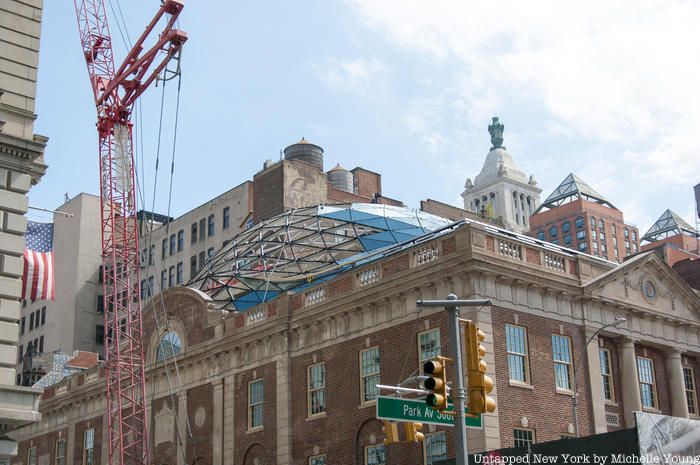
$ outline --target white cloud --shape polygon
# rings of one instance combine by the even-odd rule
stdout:
[[[419,98],[412,105],[424,105],[428,101],[440,107],[427,105],[428,114],[419,115],[410,108],[403,120],[410,132],[420,132],[431,146],[430,135],[440,131],[441,114],[482,127],[485,117],[515,107],[536,107],[538,119],[532,126],[598,147],[604,152],[582,163],[596,176],[603,173],[602,182],[590,181],[602,190],[611,188],[610,198],[639,194],[640,185],[653,180],[659,192],[683,184],[695,185],[700,168],[700,83],[700,33],[696,24],[700,14],[700,2],[640,0],[575,2],[541,1],[465,2],[458,0],[427,2],[415,0],[346,0],[366,26],[384,35],[388,42],[406,53],[439,66],[449,66],[454,72],[443,85],[435,85],[437,95]],[[610,181],[623,173],[628,185]],[[601,164],[605,164],[605,170],[593,169]],[[441,132],[443,138],[452,136]]]
[[[316,73],[318,78],[333,88],[353,91],[361,93],[366,93],[372,84],[376,82],[385,72],[385,65],[378,58],[367,59],[360,58],[346,61],[335,59],[331,59],[325,66],[316,66]]]

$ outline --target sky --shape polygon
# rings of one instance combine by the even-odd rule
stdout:
[[[694,225],[693,185],[700,183],[700,31],[700,2],[663,0],[489,2],[385,0],[231,2],[227,0],[186,0],[179,27],[190,36],[182,52],[178,119],[176,132],[177,79],[149,89],[141,100],[137,164],[144,208],[178,216],[254,176],[267,159],[278,160],[282,149],[303,137],[325,148],[326,171],[338,163],[349,169],[359,166],[382,174],[383,193],[416,209],[428,197],[461,207],[465,180],[478,175],[491,144],[486,126],[495,115],[505,124],[504,144],[522,171],[534,175],[545,199],[571,171],[615,204],[643,234],[668,207]],[[35,131],[50,138],[46,151],[47,174],[30,193],[30,206],[53,209],[80,192],[98,194],[99,184],[95,110],[81,49],[72,2],[44,1]],[[136,38],[161,4],[156,0],[106,0],[117,60],[127,54],[121,35]],[[32,210],[30,219],[46,219],[46,214]],[[169,186],[173,156],[172,191]]]

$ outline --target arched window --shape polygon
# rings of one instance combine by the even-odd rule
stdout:
[[[565,233],[569,233],[571,229],[571,226],[569,221],[567,220],[568,221],[564,221],[562,225],[562,232]]]
[[[539,230],[537,233],[537,239],[545,241],[545,234],[543,230]]]
[[[596,220],[594,216],[591,216],[590,219],[590,224],[592,228],[595,228],[596,226]]]
[[[179,335],[174,331],[168,331],[161,339],[157,347],[156,354],[156,361],[160,362],[168,358],[173,357],[181,352],[182,344]]]
[[[599,228],[602,232],[604,229],[605,222],[604,224],[604,219],[601,218],[599,221]]]
[[[558,230],[557,226],[553,225],[554,226],[551,226],[549,231],[550,235],[550,238],[554,239],[555,238],[556,238],[558,234]]]

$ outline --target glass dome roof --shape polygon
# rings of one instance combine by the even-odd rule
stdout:
[[[220,308],[240,311],[267,301],[287,290],[305,287],[322,280],[326,280],[351,267],[383,256],[382,251],[448,225],[452,221],[419,211],[380,204],[345,204],[341,205],[323,205],[292,210],[262,222],[238,235],[211,257],[188,284],[207,293]]]

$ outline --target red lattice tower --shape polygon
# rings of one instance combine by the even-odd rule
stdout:
[[[86,61],[97,110],[97,127],[99,140],[102,242],[104,297],[106,382],[108,451],[109,465],[144,464],[148,463],[147,426],[141,305],[139,290],[139,255],[133,148],[131,114],[135,101],[154,81],[180,49],[187,38],[185,33],[174,28],[176,20],[183,8],[182,0],[165,0],[151,22],[129,52],[119,68],[115,68],[111,38],[107,21],[104,0],[74,0],[83,52]],[[153,47],[144,52],[144,43],[163,16],[168,20]]]

